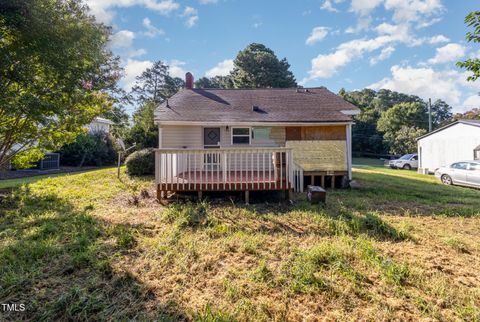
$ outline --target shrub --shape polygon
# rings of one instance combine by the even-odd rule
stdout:
[[[115,148],[115,143],[114,138],[107,133],[100,132],[93,134],[88,134],[88,133],[79,135],[74,142],[65,146],[59,151],[60,155],[60,161],[62,165],[79,166],[90,166],[92,165],[96,166],[111,165],[115,164],[117,155]]]
[[[127,173],[130,175],[153,175],[155,170],[155,160],[154,149],[148,148],[150,149],[145,149],[137,151],[133,153],[128,156],[125,163],[126,165]]]

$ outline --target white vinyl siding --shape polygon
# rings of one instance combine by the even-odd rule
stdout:
[[[203,148],[203,128],[200,126],[161,126],[161,136],[162,148],[177,148],[198,149]]]
[[[470,160],[474,159],[474,151],[476,147],[480,145],[480,127],[459,123],[425,137],[418,141],[419,168],[427,170],[431,172],[440,167],[449,165],[457,161]]]

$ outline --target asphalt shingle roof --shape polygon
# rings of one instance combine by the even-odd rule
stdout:
[[[166,102],[162,103],[156,110],[155,121],[194,121],[217,122],[336,122],[351,121],[351,117],[341,112],[345,110],[352,111],[359,111],[358,108],[325,88],[321,87],[298,90],[294,88],[282,89],[183,89],[168,100],[168,108]],[[258,110],[254,111],[252,106],[257,106]]]

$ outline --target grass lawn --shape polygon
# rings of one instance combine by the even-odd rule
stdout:
[[[480,190],[441,186],[434,178],[413,172],[370,167],[363,167],[353,171],[360,188],[329,192],[326,207],[310,206],[299,197],[293,205],[272,202],[247,206],[231,202],[173,203],[164,207],[155,202],[151,178],[117,180],[115,168],[42,179],[13,189],[11,195],[0,201],[0,303],[24,303],[27,311],[12,313],[1,312],[0,320],[92,320],[158,320],[163,321],[298,320],[480,320]]]

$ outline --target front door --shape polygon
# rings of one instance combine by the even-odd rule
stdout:
[[[204,144],[205,149],[220,149],[220,128],[204,128],[203,138]],[[206,169],[217,169],[220,164],[220,154],[215,153],[215,150],[210,153],[206,153],[204,156],[204,165]]]

